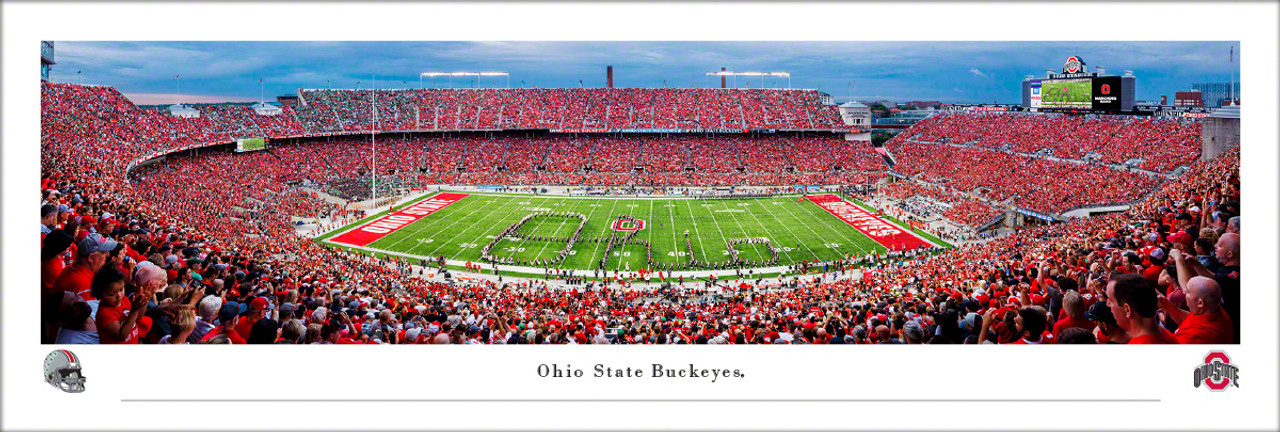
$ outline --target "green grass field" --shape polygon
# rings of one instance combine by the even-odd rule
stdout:
[[[646,222],[644,227],[633,238],[650,243],[655,262],[674,264],[689,261],[689,254],[684,233],[686,229],[695,259],[711,262],[727,261],[729,257],[728,242],[734,238],[765,237],[778,251],[778,265],[788,265],[804,260],[837,260],[848,254],[859,256],[885,248],[811,202],[798,200],[798,196],[724,200],[605,198],[472,194],[418,221],[403,227],[368,245],[368,249],[428,257],[443,255],[448,259],[481,262],[481,249],[508,227],[530,213],[565,211],[587,215],[581,238],[558,267],[589,270],[597,268],[603,257],[606,241],[589,241],[594,236],[607,236],[614,232],[612,223],[622,213]],[[528,260],[549,259],[566,246],[564,242],[507,237],[498,239],[491,251],[494,256]],[[569,237],[581,222],[577,218],[538,216],[523,224],[518,232],[524,236]],[[646,269],[646,248],[641,243],[614,248],[608,262],[610,269]],[[765,261],[772,255],[763,243],[747,243],[734,246],[742,260]],[[326,242],[327,235],[317,239],[340,248],[347,245]]]
[[[1042,104],[1049,106],[1087,107],[1091,106],[1092,100],[1092,85],[1090,81],[1086,80],[1077,82],[1046,82],[1042,83]]]

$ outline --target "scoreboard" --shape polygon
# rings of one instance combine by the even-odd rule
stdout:
[[[1133,111],[1136,78],[1128,73],[1124,76],[1104,75],[1097,72],[1085,72],[1084,61],[1074,56],[1069,59],[1061,74],[1051,74],[1043,78],[1029,78],[1022,82],[1023,108],[1039,111],[1116,113]]]
[[[244,138],[236,140],[236,152],[246,152],[266,149],[267,146],[265,138],[257,137],[259,138]]]

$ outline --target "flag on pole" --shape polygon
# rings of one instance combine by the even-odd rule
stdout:
[[[179,75],[175,75],[175,79],[179,79]]]
[[[1230,49],[1229,56],[1229,62],[1233,62],[1234,48],[1234,46],[1233,45]]]
[[[260,82],[258,83],[262,83],[263,81],[263,80],[261,77],[258,81]]]

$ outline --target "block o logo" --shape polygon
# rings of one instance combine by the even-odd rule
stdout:
[[[644,220],[636,219],[632,220],[624,219],[619,219],[614,221],[612,228],[617,231],[623,231],[625,232],[636,231],[644,229],[646,224]]]
[[[1238,367],[1232,364],[1229,357],[1223,351],[1211,351],[1204,358],[1203,365],[1198,365],[1194,372],[1194,386],[1198,389],[1203,383],[1210,391],[1219,392],[1223,391],[1230,386],[1239,387],[1238,380]]]
[[[1110,88],[1108,84],[1103,84],[1100,89],[1102,94],[1105,95],[1109,95],[1110,91]]]

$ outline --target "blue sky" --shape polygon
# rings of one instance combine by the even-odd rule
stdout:
[[[664,78],[671,87],[719,85],[707,80],[704,73],[726,67],[732,71],[789,72],[793,88],[817,88],[845,101],[850,93],[849,81],[856,81],[853,96],[859,100],[938,100],[946,102],[1020,102],[1020,80],[1027,74],[1043,75],[1046,69],[1060,69],[1068,55],[1080,55],[1092,66],[1107,66],[1109,74],[1131,69],[1138,77],[1137,99],[1151,101],[1190,88],[1192,82],[1229,81],[1233,65],[1239,80],[1239,43],[1232,42],[796,42],[162,42],[57,42],[53,81],[113,85],[139,104],[172,103],[176,89],[174,75],[180,74],[184,102],[256,101],[259,97],[258,78],[264,78],[266,99],[302,88],[343,87],[370,86],[370,73],[378,73],[378,88],[417,87],[420,71],[509,71],[512,86],[568,87],[605,85],[605,65],[614,65],[615,87],[662,87]],[[1228,51],[1235,45],[1235,64],[1228,63]],[[760,87],[758,77],[749,86]]]

